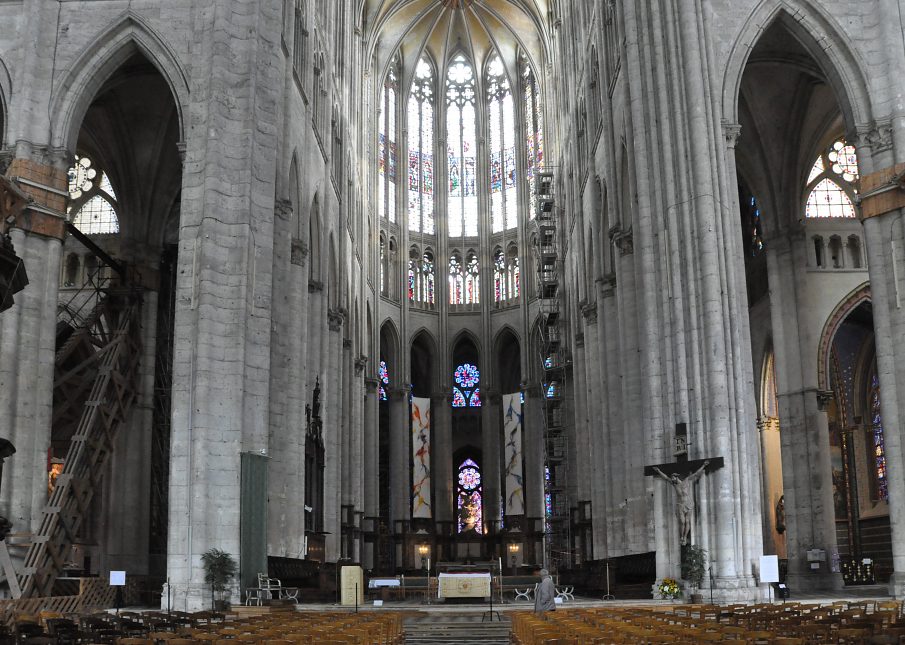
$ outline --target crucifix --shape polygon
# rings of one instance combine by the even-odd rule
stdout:
[[[685,546],[688,542],[694,517],[694,483],[705,474],[723,466],[723,457],[700,460],[688,460],[687,441],[687,427],[685,423],[680,423],[676,426],[675,449],[674,454],[676,462],[647,466],[644,470],[644,476],[656,476],[671,484],[675,489],[677,497],[677,505],[676,509],[680,531],[680,545]]]

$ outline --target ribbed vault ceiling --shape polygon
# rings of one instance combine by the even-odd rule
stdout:
[[[515,73],[515,63],[518,52],[525,52],[537,70],[548,61],[547,16],[549,0],[366,0],[364,9],[371,54],[375,55],[381,75],[397,50],[409,71],[425,52],[442,68],[456,53],[464,53],[480,70],[493,50],[500,54],[511,75]]]

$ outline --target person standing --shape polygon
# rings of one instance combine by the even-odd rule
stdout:
[[[555,611],[555,600],[556,592],[552,577],[546,569],[541,569],[540,574],[542,580],[539,584],[536,591],[534,609],[536,613],[543,613],[547,611]]]

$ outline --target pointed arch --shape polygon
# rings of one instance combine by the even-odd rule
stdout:
[[[871,300],[870,284],[866,282],[851,292],[836,306],[824,325],[820,338],[817,357],[818,381],[818,388],[825,391],[831,389],[829,363],[833,340],[843,321],[860,305]]]
[[[185,140],[185,116],[188,112],[189,88],[186,74],[175,50],[137,13],[127,10],[112,21],[109,27],[101,32],[76,58],[52,96],[50,108],[52,133],[51,138],[52,145],[74,151],[80,127],[89,106],[102,86],[123,63],[134,54],[140,53],[152,63],[167,83],[176,104],[180,142]]]
[[[521,364],[521,340],[519,335],[511,325],[505,325],[499,330],[494,338],[493,349],[493,381],[496,389],[505,394],[510,394],[519,391],[523,382]]]
[[[12,91],[12,83],[10,74],[6,65],[2,59],[0,59],[0,148],[6,141],[6,133],[8,126],[8,104]]]
[[[730,50],[723,82],[722,112],[724,120],[737,124],[739,117],[738,110],[742,79],[750,54],[762,34],[775,23],[780,22],[794,36],[817,62],[834,92],[848,130],[853,134],[858,124],[869,123],[872,119],[872,109],[864,72],[865,66],[848,44],[848,39],[830,16],[816,7],[814,3],[801,0],[762,0],[745,22],[745,26]]]
[[[321,252],[322,246],[319,195],[315,193],[309,210],[308,233],[309,257],[309,274],[311,280],[317,282],[321,280],[322,272],[322,254]]]
[[[286,190],[286,196],[291,205],[292,211],[292,221],[290,227],[290,231],[293,239],[299,240],[303,239],[303,234],[304,228],[301,210],[300,195],[300,178],[297,151],[293,151],[289,167]]]
[[[409,345],[410,359],[409,366],[413,395],[428,398],[438,389],[438,344],[431,333],[425,328],[420,328],[413,336]]]

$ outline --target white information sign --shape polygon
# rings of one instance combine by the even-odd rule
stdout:
[[[760,559],[760,583],[770,583],[779,582],[779,572],[778,555],[763,555]]]
[[[110,586],[126,586],[126,571],[110,571]]]

